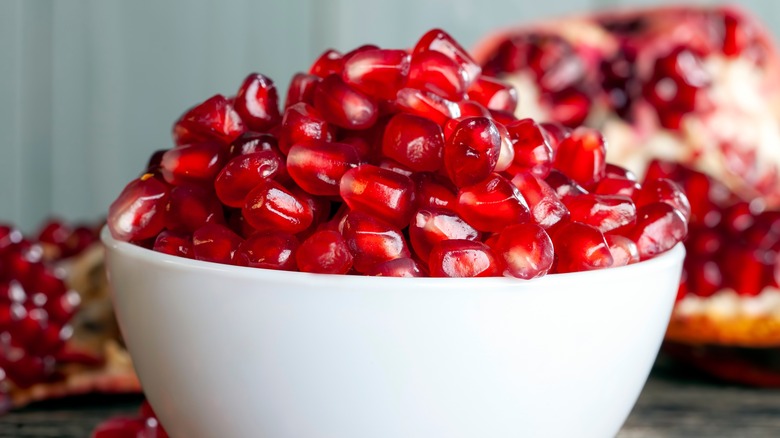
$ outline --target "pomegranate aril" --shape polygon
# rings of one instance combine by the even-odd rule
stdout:
[[[354,269],[361,273],[368,273],[377,264],[400,258],[407,258],[411,255],[406,242],[400,230],[391,224],[371,215],[356,211],[350,211],[343,220],[343,235],[349,249],[354,256]]]
[[[633,181],[637,181],[636,175],[631,171],[627,169],[617,165],[611,163],[607,163],[605,167],[605,177],[610,178],[616,178],[628,180]]]
[[[409,72],[410,55],[404,50],[375,50],[360,51],[351,56],[344,64],[342,75],[343,80],[355,89],[375,98],[391,100],[396,98],[397,91],[403,87]]]
[[[703,297],[710,297],[723,288],[723,274],[717,262],[712,260],[694,258],[686,261],[687,283],[688,290],[696,295]]]
[[[372,165],[364,164],[348,171],[343,175],[340,185],[340,195],[351,210],[363,212],[375,216],[400,228],[406,227],[413,213],[415,188],[414,183],[408,176]]]
[[[412,258],[399,258],[390,261],[379,263],[372,268],[367,274],[373,276],[396,277],[405,277],[409,278],[414,277],[424,277],[428,275],[425,268]]]
[[[462,239],[475,241],[480,239],[481,233],[468,224],[454,212],[445,209],[427,208],[422,208],[415,213],[409,226],[409,239],[416,255],[423,260],[428,260],[432,247],[437,243],[443,240]]]
[[[459,107],[456,103],[429,92],[424,91],[411,88],[403,88],[397,92],[395,103],[400,111],[426,118],[442,126],[450,119],[457,118],[461,116]]]
[[[285,111],[282,122],[279,138],[279,149],[286,155],[291,147],[296,144],[310,144],[320,140],[329,140],[329,128],[328,124],[317,109],[306,103],[301,102],[288,107]]]
[[[442,165],[442,151],[444,147],[444,137],[441,127],[435,123],[425,118],[409,114],[397,114],[387,123],[382,141],[382,154],[418,172],[431,171],[437,171]]]
[[[565,205],[558,197],[554,190],[543,180],[529,172],[522,172],[515,175],[511,182],[519,191],[529,206],[533,220],[539,225],[544,228],[549,228],[568,216],[569,212]]]
[[[691,206],[687,198],[680,187],[676,183],[669,179],[661,178],[662,179],[646,180],[641,189],[637,192],[633,198],[637,208],[656,202],[663,202],[668,204],[675,208],[682,214],[686,221],[689,221],[691,216]]]
[[[237,254],[243,239],[229,229],[221,225],[215,224],[207,224],[195,231],[192,237],[193,248],[192,253],[195,259],[199,260],[225,264],[236,264],[237,260]]]
[[[500,260],[504,275],[525,279],[537,278],[546,274],[551,269],[554,259],[554,250],[552,241],[544,229],[534,223],[510,225],[498,233],[490,246],[495,251],[496,257]]]
[[[584,195],[568,198],[564,202],[569,211],[571,220],[593,226],[603,233],[605,233],[631,224],[637,219],[637,211],[635,206],[631,199],[623,196],[600,195],[594,194],[584,194]]]
[[[178,145],[214,141],[221,145],[228,145],[240,135],[245,129],[244,123],[228,99],[221,95],[216,95],[187,111],[174,125],[173,130],[174,141]]]
[[[377,164],[380,168],[392,171],[403,175],[409,177],[415,172],[406,166],[396,161],[389,158],[384,158]]]
[[[256,233],[241,243],[238,255],[238,263],[242,265],[257,268],[292,271],[297,270],[296,255],[300,243],[294,235],[287,233],[274,231]]]
[[[465,73],[465,88],[467,89],[479,76],[481,72],[481,68],[461,46],[448,34],[440,29],[432,29],[422,36],[415,46],[412,52],[413,57],[421,52],[432,51],[440,52],[456,62]]]
[[[558,197],[563,201],[564,201],[568,198],[588,193],[584,188],[564,174],[554,169],[552,169],[545,179],[545,181],[555,192]]]
[[[166,214],[165,227],[169,230],[187,232],[191,233],[207,223],[224,223],[223,208],[216,196],[211,190],[200,186],[185,186],[175,187],[171,190],[166,208]]]
[[[415,193],[415,199],[416,205],[420,208],[426,208],[430,207],[437,208],[446,208],[451,210],[455,209],[457,194],[457,188],[452,185],[450,181],[438,175],[430,173],[419,172],[411,175],[411,179],[414,181],[416,190]]]
[[[16,228],[9,225],[4,224],[0,224],[0,254],[7,252],[9,249],[14,247],[23,241],[23,236],[21,232]],[[150,175],[146,178],[150,178],[153,176]],[[130,187],[131,182],[127,187]],[[121,193],[119,197],[122,197]]]
[[[260,184],[275,177],[284,166],[284,164],[276,152],[269,150],[257,152],[238,156],[234,158],[225,165],[215,179],[214,186],[217,196],[221,202],[230,207],[242,207],[249,192]]]
[[[511,141],[513,145],[514,151],[513,167],[517,167],[519,171],[530,171],[535,175],[542,178],[546,177],[549,173],[552,166],[553,158],[553,151],[545,134],[540,126],[531,119],[521,119],[506,126]]]
[[[306,200],[302,199],[275,181],[269,180],[254,188],[247,196],[243,210],[243,215],[248,224],[258,230],[276,230],[283,231],[293,234],[300,232],[308,228],[313,222],[313,210]]]
[[[570,128],[564,126],[559,123],[551,122],[543,122],[538,124],[543,130],[550,145],[553,151],[553,158],[556,154],[560,143],[570,136],[572,131]]]
[[[468,80],[467,74],[459,63],[440,52],[428,50],[414,53],[411,59],[409,70],[409,75],[406,87],[427,91],[452,101],[459,101],[463,99],[467,88],[466,84]]]
[[[227,154],[223,147],[216,143],[195,143],[177,147],[166,152],[163,156],[161,164],[161,174],[167,182],[173,185],[196,184],[206,185],[211,184],[226,161]]]
[[[590,111],[592,99],[588,92],[572,87],[558,92],[551,93],[546,96],[552,109],[550,119],[559,121],[566,126],[575,127],[583,125]]]
[[[434,245],[429,258],[429,268],[431,277],[483,277],[499,275],[500,271],[497,261],[491,249],[484,243],[467,240],[444,240]]]
[[[353,256],[350,251],[345,240],[339,232],[332,230],[322,230],[316,232],[307,238],[300,246],[296,254],[297,266],[301,272],[305,272],[329,274],[347,274],[352,267],[353,261]]]
[[[578,183],[586,187],[592,186],[606,175],[606,142],[599,131],[588,128],[581,127],[576,129],[559,145],[555,160],[554,167],[559,170]]]
[[[308,194],[334,196],[339,194],[339,184],[342,177],[347,171],[359,165],[361,161],[357,152],[353,146],[342,143],[317,142],[309,145],[296,145],[291,148],[287,157],[287,170],[294,181]]]
[[[138,418],[118,417],[114,417],[99,424],[92,432],[91,438],[146,438],[145,433],[146,424],[144,420]]]
[[[332,49],[328,49],[320,55],[320,56],[313,64],[310,68],[309,73],[316,76],[323,78],[333,74],[341,74],[343,69],[344,61],[343,56],[337,51]]]
[[[477,230],[489,232],[499,231],[509,225],[530,221],[530,210],[525,200],[516,187],[505,178],[497,174],[493,174],[488,178],[476,184],[462,188],[458,194],[457,203],[457,213]]]
[[[325,78],[316,85],[313,98],[314,106],[322,115],[326,121],[340,127],[351,129],[365,129],[370,127],[376,122],[379,112],[377,105],[370,97],[350,87],[337,75],[332,75]]]
[[[148,239],[157,235],[165,226],[166,207],[168,202],[169,190],[167,185],[149,174],[145,175],[129,183],[109,208],[107,222],[110,232],[115,239],[122,241],[132,241]],[[7,235],[13,237],[13,233]]]
[[[641,260],[645,260],[653,257],[670,249],[679,242],[683,240],[687,234],[687,222],[679,211],[667,203],[657,202],[638,208],[636,224],[627,232],[627,236],[637,243]]]
[[[445,172],[453,183],[458,187],[462,187],[480,182],[489,176],[495,169],[501,147],[501,137],[497,126],[491,119],[482,117],[474,117],[460,121],[445,142],[443,150],[443,163]]]
[[[158,235],[152,249],[155,251],[171,255],[189,258],[193,258],[192,241],[192,237],[187,234],[165,230]]]
[[[518,95],[516,90],[512,85],[497,79],[485,76],[481,76],[468,88],[468,95],[469,99],[474,100],[490,110],[497,110],[501,111],[514,112],[518,103]]]
[[[739,236],[754,225],[755,218],[751,211],[750,203],[742,201],[730,206],[724,210],[720,224],[720,228],[728,234],[734,236]]]
[[[239,89],[234,101],[234,108],[248,129],[260,132],[265,132],[278,124],[281,120],[281,116],[279,110],[278,95],[276,87],[271,79],[261,74],[255,73],[251,73],[244,81]]]
[[[558,273],[584,271],[611,267],[615,262],[604,236],[599,230],[592,226],[576,222],[568,222],[557,227],[551,236],[557,257],[557,264],[556,268]]]
[[[41,229],[38,231],[36,240],[39,242],[56,246],[57,248],[65,246],[73,231],[69,226],[62,221],[57,219],[51,219],[42,225]]]
[[[637,246],[632,240],[626,237],[614,234],[605,235],[605,238],[613,258],[613,263],[612,267],[626,266],[627,265],[639,262],[640,258]]]
[[[460,118],[473,117],[491,117],[491,113],[486,107],[475,101],[471,100],[461,100],[463,101],[457,102],[457,104],[460,110]]]
[[[233,158],[237,156],[250,154],[265,151],[273,151],[281,156],[281,153],[278,147],[278,142],[275,136],[267,133],[260,133],[248,131],[238,137],[230,146],[229,156]]]
[[[628,197],[633,199],[636,194],[642,189],[641,185],[635,181],[627,179],[608,176],[600,180],[593,191],[593,193],[601,195],[615,195]]]
[[[297,73],[292,79],[286,95],[286,99],[284,107],[285,109],[297,103],[302,102],[311,105],[313,104],[313,98],[314,90],[321,79],[320,77],[315,75],[302,73]]]
[[[768,285],[772,275],[772,268],[768,263],[761,251],[737,244],[733,244],[726,248],[723,253],[721,264],[724,268],[723,277],[724,285],[734,290],[739,294],[745,296],[755,296],[761,293],[764,288]]]

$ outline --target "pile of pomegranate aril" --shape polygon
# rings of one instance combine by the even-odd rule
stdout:
[[[167,438],[169,436],[157,418],[153,410],[147,401],[143,401],[140,407],[138,413],[135,417],[125,416],[119,416],[111,418],[101,423],[92,431],[91,438]]]
[[[367,45],[344,54],[328,49],[307,71],[293,76],[282,111],[274,82],[260,74],[250,74],[232,99],[217,95],[189,110],[173,125],[175,148],[155,153],[141,177],[131,181],[109,209],[108,226],[114,238],[175,256],[240,266],[320,273],[417,277],[422,276],[455,277],[506,276],[529,279],[545,275],[621,266],[648,259],[668,250],[685,237],[690,209],[683,192],[671,180],[653,181],[643,188],[630,171],[606,163],[607,143],[598,131],[519,119],[512,115],[520,97],[513,86],[485,76],[466,51],[446,33],[435,28],[424,35],[411,50],[389,50]]]

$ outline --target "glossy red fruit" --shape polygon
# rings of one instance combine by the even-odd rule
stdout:
[[[352,55],[344,64],[342,75],[344,81],[355,89],[369,96],[380,99],[394,100],[398,91],[403,87],[409,72],[410,56],[405,50],[365,50]]]
[[[545,181],[555,192],[560,199],[564,201],[568,198],[588,193],[583,187],[559,171],[553,169],[545,179]]]
[[[24,237],[20,230],[12,226],[4,224],[0,224],[0,254],[3,254],[14,248],[24,240]],[[153,178],[150,174],[147,178]],[[134,201],[134,197],[130,199]],[[126,188],[130,186],[131,182]]]
[[[466,93],[467,74],[459,63],[440,52],[428,50],[419,52],[413,54],[409,70],[409,76],[406,86],[412,88],[430,92],[452,101],[461,101]]]
[[[376,264],[367,274],[379,277],[405,277],[409,278],[414,277],[427,277],[425,268],[413,259],[406,257],[404,258],[396,259]]]
[[[256,187],[247,195],[245,204],[242,210],[243,216],[249,225],[258,230],[276,230],[295,234],[308,228],[312,223],[314,218],[312,209],[308,202],[295,194],[275,181],[269,180]]]
[[[210,185],[227,160],[227,154],[224,148],[216,143],[194,143],[177,147],[166,152],[162,157],[161,170],[162,175],[167,182],[173,185],[195,184]]]
[[[687,234],[687,223],[681,213],[669,204],[661,202],[657,202],[640,207],[637,212],[637,222],[626,235],[637,243],[638,248],[641,259],[645,260],[653,257],[670,249],[676,244],[684,239]]]
[[[457,104],[460,110],[460,118],[471,117],[491,117],[491,113],[486,107],[475,101],[471,100],[464,100],[457,102]]]
[[[720,228],[724,230],[728,234],[734,236],[740,236],[748,229],[754,226],[755,222],[755,217],[751,211],[750,203],[742,201],[730,206],[724,210],[720,224]]]
[[[500,273],[497,261],[491,249],[485,243],[466,240],[444,240],[434,245],[429,258],[430,277],[481,277],[496,276]]]
[[[481,233],[475,229],[454,212],[446,209],[428,208],[422,208],[415,213],[409,226],[409,239],[416,255],[423,260],[428,260],[432,247],[437,243],[443,240],[462,239],[475,241],[480,239]]]
[[[755,296],[761,293],[765,287],[769,284],[772,276],[771,267],[764,258],[762,252],[739,244],[728,245],[722,256],[723,277],[724,285],[734,290],[739,294],[743,296]]]
[[[663,202],[668,204],[675,208],[682,214],[686,221],[689,221],[691,216],[691,206],[688,199],[679,185],[671,180],[663,178],[660,179],[646,180],[641,190],[637,192],[633,198],[637,208],[656,202]]]
[[[468,89],[468,98],[478,102],[488,109],[501,111],[514,112],[518,103],[518,95],[516,89],[511,85],[498,79],[485,76],[480,76]]]
[[[145,431],[146,425],[144,419],[125,417],[114,417],[99,424],[92,432],[91,438],[146,438]]]
[[[67,290],[59,294],[47,294],[49,297],[44,307],[49,316],[50,320],[62,325],[66,324],[77,312],[81,303],[81,295],[76,290]],[[62,337],[67,333],[61,333]]]
[[[543,180],[529,172],[522,172],[515,175],[511,182],[519,191],[529,206],[534,222],[544,228],[549,228],[556,224],[569,215],[568,210],[564,204],[558,197],[554,190]]]
[[[686,261],[687,282],[688,290],[698,296],[705,297],[712,296],[723,288],[723,274],[718,264],[712,260],[693,258]]]
[[[546,275],[553,265],[554,257],[554,250],[552,241],[544,229],[533,223],[511,225],[500,231],[491,246],[503,267],[503,275],[526,279],[536,278]]]
[[[192,252],[195,259],[199,260],[225,264],[235,264],[239,261],[237,255],[243,239],[226,227],[218,224],[207,224],[195,231],[192,236],[193,248]]]
[[[611,163],[607,163],[605,167],[605,177],[614,178],[618,178],[633,181],[637,181],[636,175],[631,171],[625,168]]]
[[[541,122],[539,125],[543,130],[550,145],[553,151],[553,158],[555,157],[560,143],[570,135],[572,131],[570,128],[564,126],[559,123],[551,122]]]
[[[442,165],[442,151],[444,147],[444,137],[441,127],[428,119],[414,115],[400,113],[391,118],[386,127],[382,141],[382,154],[418,172],[431,171],[437,171]]]
[[[352,267],[353,261],[353,256],[350,251],[345,240],[339,232],[332,230],[322,230],[316,232],[307,238],[301,245],[297,252],[296,257],[298,267],[301,272],[305,272],[329,274],[345,274],[349,272]]]
[[[533,119],[522,119],[507,125],[506,127],[513,145],[514,153],[513,166],[520,171],[530,171],[535,175],[542,178],[546,177],[549,173],[552,166],[553,158],[553,150],[542,128]]]
[[[337,75],[332,75],[325,78],[315,86],[313,99],[315,107],[326,121],[340,127],[351,129],[365,129],[370,127],[376,122],[379,112],[377,105],[370,97],[350,87]]]
[[[401,228],[406,227],[413,213],[415,188],[413,182],[408,176],[372,165],[364,164],[348,171],[343,175],[340,185],[340,195],[351,210],[363,212],[381,219]]]
[[[590,128],[581,127],[574,130],[559,146],[555,160],[554,167],[581,185],[588,187],[595,184],[606,175],[606,143],[600,132]]]
[[[576,222],[568,222],[555,229],[552,238],[557,258],[557,273],[584,271],[611,267],[615,261],[603,234],[597,229],[589,225]]]
[[[164,230],[156,238],[152,249],[155,251],[171,255],[188,258],[193,258],[193,248],[191,235],[187,234]]]
[[[288,108],[293,105],[302,102],[311,105],[313,104],[313,96],[314,90],[321,79],[320,77],[315,75],[302,73],[298,73],[293,76],[287,92],[284,108]]]
[[[415,46],[412,52],[413,57],[421,52],[430,51],[440,52],[456,62],[465,73],[466,82],[465,87],[468,88],[479,76],[481,72],[481,68],[471,57],[466,50],[462,47],[448,34],[440,29],[432,29],[422,36]]]
[[[234,108],[248,129],[260,132],[266,132],[281,122],[281,116],[279,109],[278,94],[275,85],[271,79],[261,74],[255,73],[251,73],[244,81],[238,91],[234,99]]]
[[[639,262],[640,258],[637,246],[632,240],[626,237],[614,234],[605,235],[605,238],[613,258],[613,263],[612,267],[626,266],[627,265]]]
[[[593,226],[603,233],[608,232],[635,222],[637,217],[636,207],[630,198],[620,196],[589,194],[584,194],[580,196],[567,198],[564,202],[569,211],[571,220]]]
[[[474,117],[460,121],[446,141],[443,150],[443,163],[446,174],[456,186],[463,187],[477,183],[485,179],[494,171],[499,156],[501,145],[501,139],[499,131],[495,123],[490,118]]]
[[[417,207],[422,208],[432,207],[435,208],[446,208],[452,210],[456,209],[457,188],[452,185],[452,183],[442,176],[429,173],[420,172],[412,174],[411,177],[415,184],[415,200]]]
[[[214,186],[217,196],[222,203],[231,207],[240,207],[244,205],[247,194],[258,185],[276,176],[284,165],[277,153],[269,150],[244,155],[240,155],[234,158],[225,165],[215,179]]]
[[[43,224],[37,234],[37,242],[44,243],[58,247],[64,247],[71,236],[73,232],[72,228],[67,224],[59,219],[51,218]]]
[[[343,143],[316,142],[310,145],[295,145],[290,149],[287,159],[287,169],[294,181],[308,194],[334,196],[339,194],[339,184],[344,173],[360,164],[361,160],[355,148],[350,145]]]
[[[239,264],[251,267],[267,269],[293,271],[297,270],[296,257],[296,252],[300,244],[299,240],[293,235],[285,232],[275,231],[269,231],[256,233],[244,241],[241,245],[237,256]]]
[[[285,111],[282,122],[279,138],[279,149],[286,155],[291,147],[296,144],[311,144],[319,140],[327,140],[329,137],[329,126],[318,110],[306,103],[301,102],[288,107]]]
[[[245,127],[243,122],[231,103],[223,95],[216,95],[189,110],[176,121],[173,128],[174,142],[179,145],[214,141],[221,145],[228,145],[244,131]]]
[[[530,221],[531,217],[529,208],[525,200],[516,187],[505,178],[497,174],[493,174],[488,178],[476,184],[462,188],[458,195],[457,213],[471,225],[478,230],[488,232],[500,231],[506,226]]]
[[[107,223],[112,236],[116,239],[122,241],[138,241],[152,238],[161,232],[165,225],[166,208],[169,195],[169,188],[166,184],[155,178],[150,174],[146,174],[141,177],[130,182],[111,205],[108,211]],[[10,239],[16,235],[11,232],[5,235]]]
[[[191,233],[208,223],[224,223],[223,208],[213,191],[204,187],[196,186],[178,186],[171,189],[166,209],[165,227],[169,230]]]
[[[404,165],[396,161],[389,158],[385,158],[377,163],[378,167],[385,169],[410,177],[414,173],[411,169]]]
[[[313,64],[310,68],[309,73],[316,76],[323,78],[333,74],[341,74],[343,68],[344,60],[342,54],[337,51],[332,49],[328,49],[320,55],[320,56]]]
[[[281,153],[278,147],[278,142],[275,136],[267,133],[260,133],[248,131],[241,135],[230,145],[229,156],[233,158],[240,155],[245,155],[265,151],[272,151],[281,157]]]
[[[628,197],[633,199],[642,187],[638,182],[628,179],[608,176],[600,180],[593,191],[593,193],[603,195],[616,195]]]
[[[343,223],[343,235],[349,249],[354,256],[354,268],[358,273],[369,273],[377,264],[400,258],[407,258],[411,255],[403,236],[398,228],[374,216],[357,211],[351,211],[345,217]]]
[[[457,104],[432,93],[411,88],[403,88],[397,92],[395,104],[400,111],[426,118],[442,126],[450,119],[460,117],[460,109]]]

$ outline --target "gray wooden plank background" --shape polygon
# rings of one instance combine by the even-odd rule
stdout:
[[[277,80],[279,87],[285,91],[290,76],[326,48],[349,49],[367,41],[390,47],[407,47],[429,27],[443,27],[468,46],[491,29],[513,23],[619,4],[655,4],[664,2],[641,0],[567,0],[545,1],[511,0],[219,0],[0,0],[0,205],[0,221],[12,221],[29,230],[51,213],[72,220],[92,220],[101,216],[121,187],[141,169],[151,151],[170,146],[170,124],[185,108],[217,92],[233,94],[241,79],[252,70],[262,72]],[[752,0],[741,2],[761,16],[776,30],[780,21],[780,1]]]

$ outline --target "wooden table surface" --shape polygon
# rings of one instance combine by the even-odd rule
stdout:
[[[763,390],[722,384],[688,373],[663,366],[656,366],[638,402],[617,438],[733,438],[780,437],[780,390]],[[65,401],[48,402],[0,416],[0,438],[87,438],[97,423],[113,415],[135,413],[141,400],[140,396],[104,397],[91,396]]]

